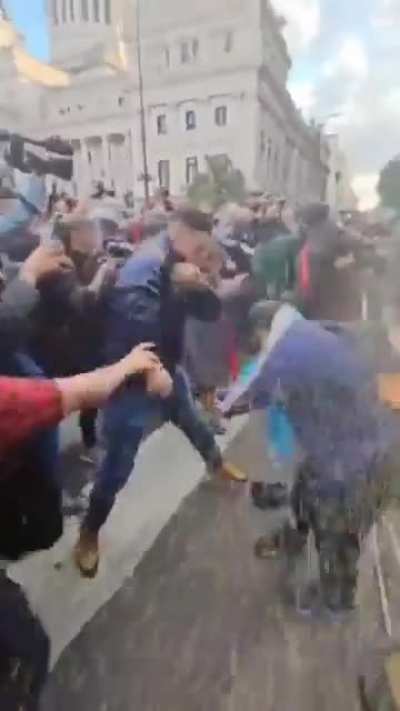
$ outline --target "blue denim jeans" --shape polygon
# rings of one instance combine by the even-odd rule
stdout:
[[[104,414],[104,437],[106,445],[106,454],[96,480],[91,496],[89,508],[83,528],[96,533],[106,521],[113,507],[117,495],[127,482],[132,472],[137,452],[144,436],[165,422],[169,421],[176,425],[187,437],[203,458],[208,466],[215,469],[221,465],[222,461],[221,455],[211,431],[203,420],[192,397],[186,375],[182,369],[177,369],[174,379],[174,388],[171,397],[167,400],[163,401],[158,398],[149,397],[144,390],[136,391],[126,389],[118,394],[106,407]]]

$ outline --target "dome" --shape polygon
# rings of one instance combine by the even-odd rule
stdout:
[[[11,21],[9,21],[6,14],[4,10],[0,6],[0,49],[10,49],[21,43],[21,37],[14,27]]]

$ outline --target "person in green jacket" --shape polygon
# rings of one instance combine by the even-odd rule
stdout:
[[[253,275],[264,298],[275,300],[280,300],[284,293],[295,290],[297,270],[297,260],[301,245],[300,238],[291,233],[283,222],[279,220],[261,222],[258,228],[258,243],[252,261],[252,267]]]

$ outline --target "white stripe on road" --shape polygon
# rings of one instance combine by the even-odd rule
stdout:
[[[33,606],[40,616],[50,636],[52,644],[52,664],[56,662],[62,652],[79,633],[84,625],[106,604],[132,574],[138,564],[182,502],[196,487],[204,475],[204,464],[200,458],[181,433],[168,424],[150,437],[140,451],[135,472],[120,496],[102,535],[102,556],[99,574],[94,581],[85,581],[80,577],[71,560],[71,552],[78,534],[78,519],[67,519],[63,537],[50,552],[39,553],[9,568],[9,575],[24,587]],[[247,415],[232,420],[228,433],[221,441],[223,450],[247,422]]]
[[[377,528],[377,524],[374,524],[372,530],[371,543],[372,541],[372,548],[374,559],[374,563],[377,576],[379,592],[384,624],[387,635],[390,637],[392,636],[392,620],[391,620],[389,604],[382,568],[379,548]]]

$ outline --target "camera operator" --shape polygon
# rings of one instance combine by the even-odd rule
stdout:
[[[40,292],[40,302],[37,314],[35,355],[49,375],[62,375],[80,371],[83,364],[76,361],[75,347],[80,348],[84,331],[80,330],[78,343],[71,342],[70,327],[72,321],[78,320],[82,329],[82,320],[89,325],[101,300],[103,292],[112,279],[113,273],[113,265],[104,254],[96,223],[87,217],[72,217],[56,223],[48,242],[55,249],[61,249],[71,261],[74,268],[60,278],[48,278],[41,283]],[[56,342],[61,338],[58,347]]]
[[[8,258],[17,262],[23,261],[38,244],[38,239],[32,233],[31,227],[36,219],[46,212],[47,198],[45,176],[51,174],[63,180],[71,180],[73,172],[72,147],[55,137],[42,142],[29,139],[0,130],[0,142],[8,144],[8,150],[4,153],[5,163],[0,166],[0,251],[7,254]],[[26,148],[27,143],[55,153],[62,157],[50,157],[44,158]],[[7,182],[17,186],[12,190]]]
[[[52,252],[42,246],[36,249],[24,263],[21,268],[18,276],[7,285],[3,277],[1,281],[0,316],[0,370],[4,374],[6,365],[5,361],[9,362],[17,350],[25,348],[30,331],[32,317],[40,298],[39,287],[43,280],[60,276],[72,269],[72,262],[63,252],[59,253]]]
[[[74,267],[70,272],[56,278],[49,278],[42,282],[40,290],[40,302],[35,315],[35,325],[31,347],[31,352],[46,374],[53,377],[66,376],[88,371],[101,365],[100,356],[102,350],[103,330],[103,303],[105,295],[114,281],[115,268],[113,260],[109,259],[103,249],[103,238],[97,221],[85,216],[77,216],[73,214],[56,223],[49,241],[56,248],[62,248]],[[96,444],[95,424],[96,413],[82,413],[81,426],[84,446],[89,452]]]

